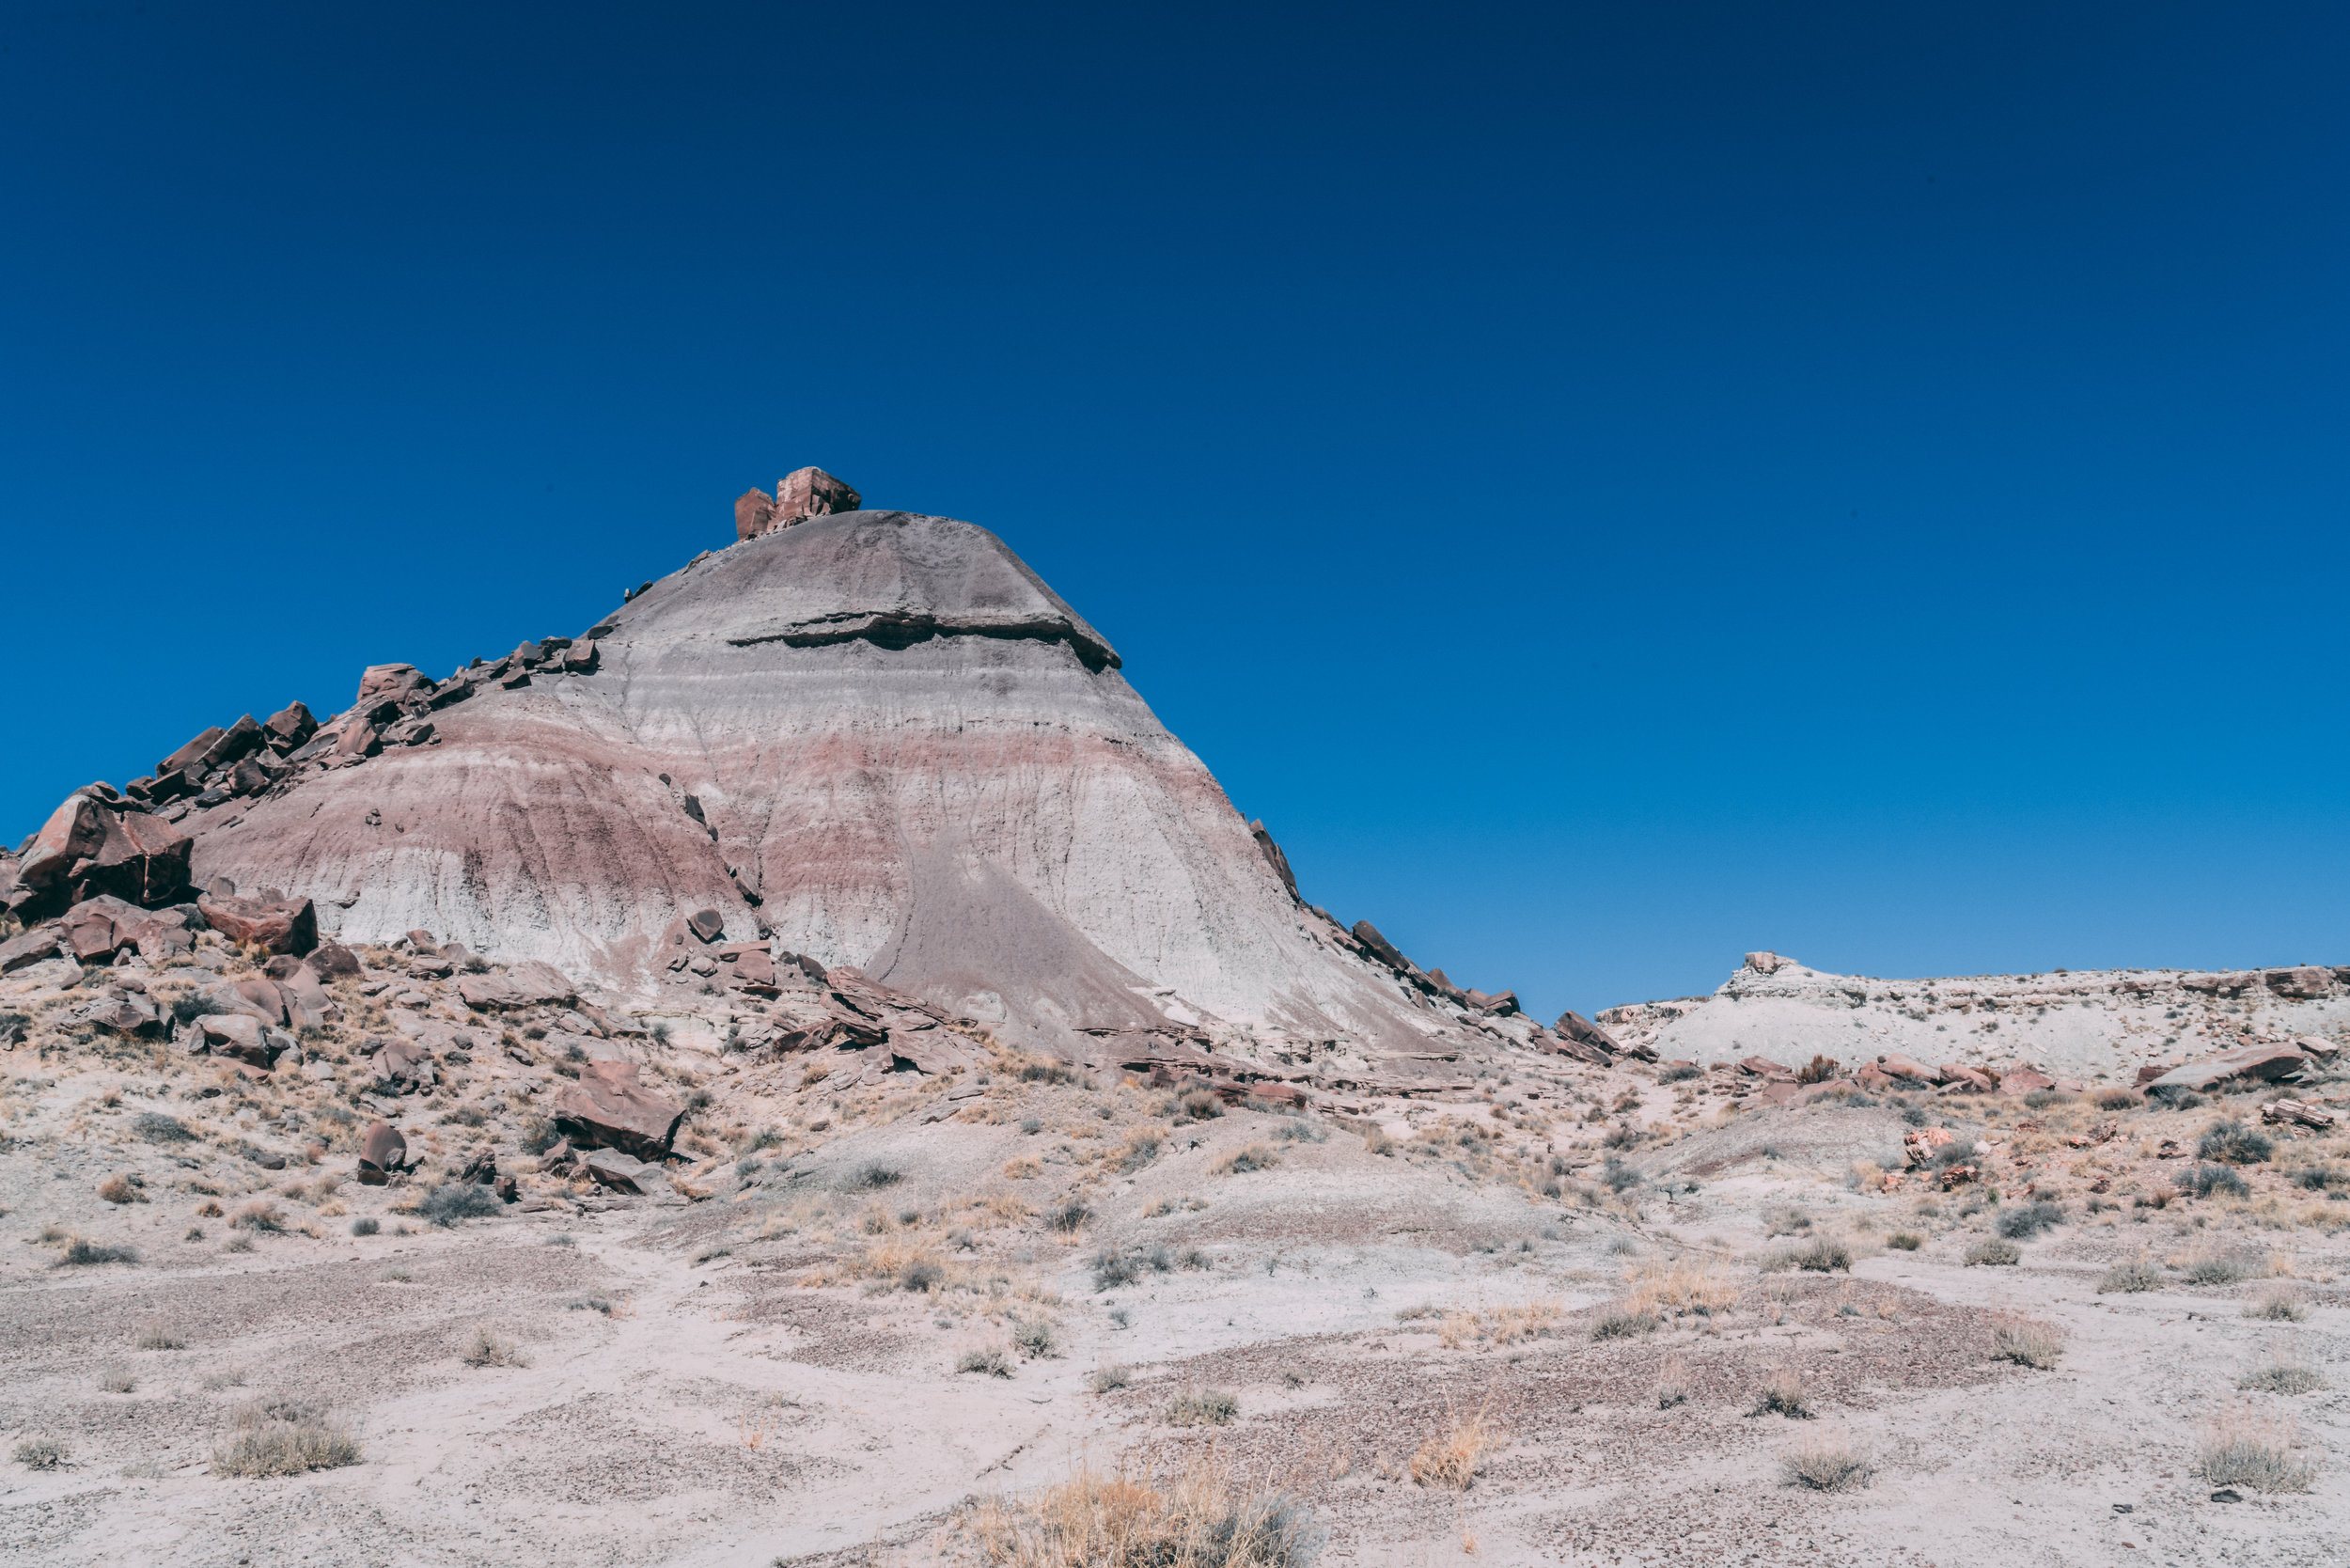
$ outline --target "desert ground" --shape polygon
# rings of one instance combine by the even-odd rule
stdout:
[[[1212,1090],[1182,1074],[1073,1066],[984,1040],[942,1071],[872,1071],[863,1052],[741,1048],[756,1003],[705,996],[634,1018],[529,1007],[484,1013],[380,946],[330,989],[338,1022],[304,1030],[306,1066],[269,1071],[85,1020],[92,984],[39,964],[0,981],[18,1043],[0,1057],[0,1552],[21,1564],[1499,1563],[2326,1564],[2350,1560],[2349,1138],[2263,1113],[2350,1101],[2342,1071],[2148,1100],[2123,1078],[2021,1095],[1849,1083],[1780,1105],[1736,1065],[1498,1057],[1419,1093],[1307,1092],[1302,1105]],[[588,1059],[623,1056],[688,1112],[667,1168],[618,1191],[551,1152],[550,1105]],[[206,934],[140,981],[158,1007],[256,970],[256,955]],[[383,1186],[356,1180],[361,1139],[379,1119],[404,1133],[410,1158]],[[438,1069],[387,1085],[361,1047],[395,1027]]]

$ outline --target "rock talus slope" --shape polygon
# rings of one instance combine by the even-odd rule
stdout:
[[[400,666],[370,670],[358,707],[322,725],[302,765],[255,797],[225,799],[187,813],[197,883],[221,875],[318,901],[322,927],[346,941],[384,941],[419,927],[504,960],[541,959],[626,991],[660,986],[685,915],[718,910],[726,936],[850,965],[1028,1042],[1069,1050],[1136,1033],[1203,1040],[1220,1028],[1281,1042],[1351,1042],[1386,1055],[1442,1048],[1459,1023],[1298,898],[1198,759],[1164,729],[1124,678],[1111,645],[993,534],[969,523],[893,510],[816,515],[741,540],[646,588],[577,643],[553,639],[435,684]]]

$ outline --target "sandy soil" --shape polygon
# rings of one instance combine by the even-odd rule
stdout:
[[[706,1093],[671,1193],[625,1199],[537,1174],[521,1142],[544,1074],[488,1048],[392,1108],[429,1160],[404,1186],[352,1183],[347,1089],[271,1082],[110,1043],[52,1041],[9,1052],[0,1114],[0,1555],[28,1564],[982,1562],[981,1510],[1032,1502],[1086,1463],[1162,1479],[1204,1457],[1311,1509],[1324,1563],[2326,1564],[2343,1562],[2350,1514],[2350,1201],[2326,1195],[2350,1139],[2275,1129],[2241,1196],[2179,1196],[2189,1160],[2159,1156],[2279,1091],[2181,1107],[1856,1095],[1784,1109],[1748,1108],[1739,1081],[1529,1060],[1440,1099],[1322,1100],[1310,1115],[1215,1107],[1125,1079],[1047,1074],[1007,1053],[967,1076],[809,1084],[805,1060],[768,1065],[628,1042],[674,1091]],[[261,1481],[214,1473],[242,1410],[270,1399],[310,1402],[358,1439],[359,1463]],[[2291,1419],[2311,1487],[2219,1502],[2199,1468],[2200,1432],[2231,1406]],[[524,1201],[490,1217],[428,1224],[417,1203],[477,1144],[524,1177]],[[1883,1182],[1910,1130],[1943,1123],[1985,1149],[1980,1183]],[[1854,1489],[1823,1493],[1789,1480],[1782,1458],[1807,1439],[1845,1444],[1871,1470]],[[1427,1445],[1480,1418],[1487,1440],[1465,1489],[1412,1473]],[[2062,1210],[2008,1265],[1965,1262],[2008,1215],[2039,1200]],[[2332,1385],[2297,1396],[2240,1390],[2240,1378],[2285,1356]],[[2052,1368],[2002,1358],[2000,1329],[2048,1325],[2062,1344]],[[1806,1417],[1749,1413],[1779,1372],[1799,1381]],[[1184,1396],[1232,1394],[1229,1421],[1174,1425]],[[2100,1292],[2107,1269],[2138,1259],[2155,1268],[2155,1289]],[[68,1263],[70,1238],[136,1249],[136,1262]],[[141,1112],[172,1115],[196,1136],[161,1141],[134,1131]],[[39,1440],[63,1446],[55,1469],[8,1456]],[[471,1365],[462,1354],[484,1330],[511,1352]],[[324,1146],[271,1171],[250,1151]],[[134,1201],[102,1200],[102,1182],[135,1171]],[[1786,1251],[1818,1244],[1825,1268],[1784,1267]],[[272,1205],[279,1230],[235,1223],[252,1203]],[[2297,1318],[2248,1316],[2279,1293]],[[1008,1375],[956,1370],[994,1353]],[[2186,1264],[2239,1278],[2194,1285]]]

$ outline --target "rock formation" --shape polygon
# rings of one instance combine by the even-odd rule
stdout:
[[[1802,1064],[1820,1055],[1851,1071],[1868,1062],[1892,1062],[1891,1074],[1945,1083],[1984,1069],[2005,1082],[2017,1068],[2069,1079],[2154,1077],[2170,1065],[2263,1044],[2288,1051],[2295,1040],[2350,1028],[2350,969],[2304,964],[2239,971],[2130,970],[1894,980],[1825,973],[1776,953],[1757,952],[1710,996],[1610,1008],[1597,1021],[1627,1049],[1706,1065],[1757,1055]],[[1564,1018],[1558,1032],[1571,1040],[1581,1038]]]
[[[118,822],[138,845],[165,831],[192,848],[178,879],[260,887],[265,912],[224,893],[202,911],[235,938],[298,954],[319,936],[379,943],[431,930],[509,966],[536,959],[620,995],[772,994],[777,970],[844,971],[1019,1042],[1092,1059],[1147,1061],[1224,1049],[1267,1064],[1316,1063],[1363,1081],[1451,1076],[1464,1050],[1564,1044],[1518,1011],[1514,996],[1468,992],[1414,964],[1365,921],[1350,931],[1299,899],[1288,862],[1262,823],[1244,823],[1200,761],[1156,721],[1106,639],[988,530],[948,518],[855,509],[855,491],[811,467],[737,505],[738,541],[647,587],[579,637],[547,636],[435,682],[406,663],[369,666],[350,707],[321,724],[305,707],[202,732],[130,788],[157,816],[73,802],[64,844],[32,855],[18,875],[70,879],[108,864],[90,850]]]

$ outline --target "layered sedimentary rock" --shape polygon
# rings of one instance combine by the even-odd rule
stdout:
[[[1897,980],[1821,972],[1776,953],[1756,952],[1710,996],[1629,1005],[1603,1011],[1597,1021],[1627,1046],[1703,1064],[1735,1061],[1755,1054],[1799,1065],[1821,1054],[1849,1069],[1887,1057],[1928,1067],[2033,1068],[2068,1077],[2133,1078],[2138,1073],[2265,1041],[2280,1043],[2350,1030],[2350,969],[2310,965],[2209,971],[2143,969]]]
[[[420,927],[506,963],[536,958],[620,991],[749,982],[797,957],[841,966],[1030,1043],[1108,1058],[1238,1034],[1290,1051],[1361,1049],[1369,1059],[1434,1063],[1479,1044],[1554,1043],[1504,998],[1464,993],[1303,904],[1271,835],[1244,822],[1198,759],[1165,729],[1126,681],[1112,645],[991,533],[966,522],[892,511],[820,510],[848,487],[810,470],[789,508],[737,513],[743,539],[640,590],[582,638],[548,638],[436,683],[406,665],[370,667],[354,706],[322,724],[290,719],[304,744],[283,756],[253,740],[271,771],[242,792],[231,777],[172,812],[195,838],[194,874],[313,899],[323,933],[383,942]],[[181,774],[247,744],[224,731],[200,737]]]

